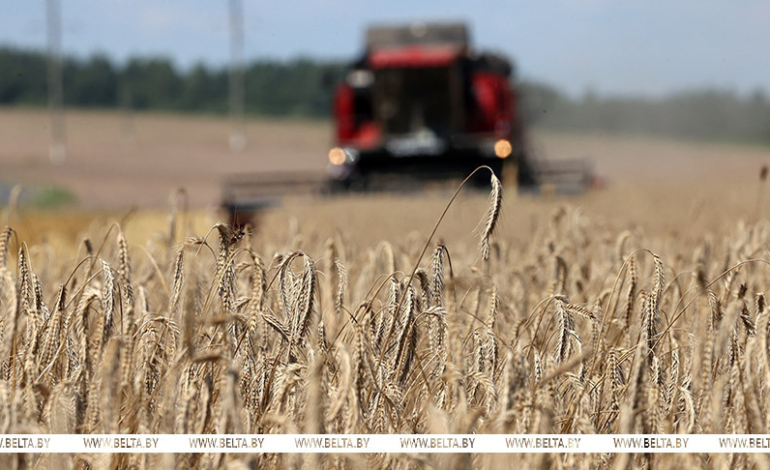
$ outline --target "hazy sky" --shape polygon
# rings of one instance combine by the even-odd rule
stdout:
[[[761,87],[770,92],[770,0],[580,0],[524,1],[489,0],[467,1],[429,0],[244,0],[247,58],[292,58],[300,55],[345,59],[360,51],[364,26],[371,22],[388,22],[419,19],[462,20],[470,22],[474,42],[481,48],[499,50],[515,58],[521,77],[545,80],[576,95],[590,88],[603,93],[635,93],[658,94],[695,86],[729,88],[745,92]],[[198,61],[221,65],[228,60],[228,0],[61,0],[63,15],[63,41],[65,52],[82,56],[101,51],[120,61],[133,54],[170,56],[184,68]],[[45,0],[0,0],[0,44],[45,48]]]

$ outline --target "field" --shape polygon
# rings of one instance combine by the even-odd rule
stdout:
[[[770,162],[770,149],[729,144],[712,145],[633,138],[534,133],[536,151],[551,158],[590,155],[608,187],[577,197],[525,197],[500,187],[490,175],[489,195],[462,191],[442,218],[453,191],[315,201],[296,197],[267,213],[255,231],[237,232],[217,221],[218,177],[229,172],[304,167],[323,169],[328,129],[323,123],[253,121],[248,128],[254,147],[239,157],[225,151],[226,124],[215,119],[134,116],[134,141],[121,144],[120,116],[76,112],[70,121],[71,161],[54,169],[45,160],[44,114],[35,111],[0,111],[0,166],[3,182],[60,185],[76,193],[82,208],[53,212],[6,208],[1,216],[10,223],[0,237],[0,432],[72,433],[426,433],[765,433],[770,427],[770,310],[764,297],[769,280],[767,193],[759,169]],[[319,468],[507,467],[513,459],[503,456],[413,455],[325,456],[170,455],[75,455],[63,462],[72,468]],[[767,455],[542,455],[515,457],[522,467],[607,468],[764,468],[770,465]],[[2,456],[1,468],[54,465],[47,457]],[[176,186],[187,187],[188,209],[183,196],[168,198]],[[152,208],[129,213],[131,205]]]

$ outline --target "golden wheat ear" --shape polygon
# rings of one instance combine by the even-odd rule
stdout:
[[[11,227],[7,226],[0,233],[0,266],[6,266],[7,262],[7,255],[8,245],[13,234],[15,232]]]
[[[500,216],[503,196],[501,182],[492,171],[491,178],[491,182],[492,190],[490,196],[490,202],[486,217],[486,221],[481,239],[481,248],[483,260],[488,261],[490,252],[490,239],[497,225]]]

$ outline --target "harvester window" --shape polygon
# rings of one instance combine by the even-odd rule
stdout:
[[[375,98],[378,102],[378,119],[382,122],[384,132],[392,135],[416,133],[427,129],[438,135],[447,135],[451,132],[452,118],[452,105],[450,97],[450,67],[422,67],[420,68],[393,68],[378,70],[375,82]]]

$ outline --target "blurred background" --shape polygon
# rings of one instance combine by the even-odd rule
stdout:
[[[770,82],[766,46],[770,41],[770,3],[751,0],[742,3],[656,0],[630,3],[601,0],[538,2],[483,1],[479,2],[310,0],[298,2],[212,1],[41,0],[3,3],[0,18],[0,202],[7,202],[21,182],[20,204],[43,209],[71,208],[101,210],[164,206],[175,187],[186,187],[192,208],[219,207],[223,179],[231,174],[280,171],[324,172],[335,137],[331,117],[335,86],[343,78],[347,65],[362,55],[367,25],[421,21],[460,21],[468,25],[474,47],[493,51],[513,61],[512,84],[520,95],[517,105],[532,153],[548,159],[587,157],[607,185],[631,185],[644,181],[671,184],[756,180],[759,167],[770,159]]]

